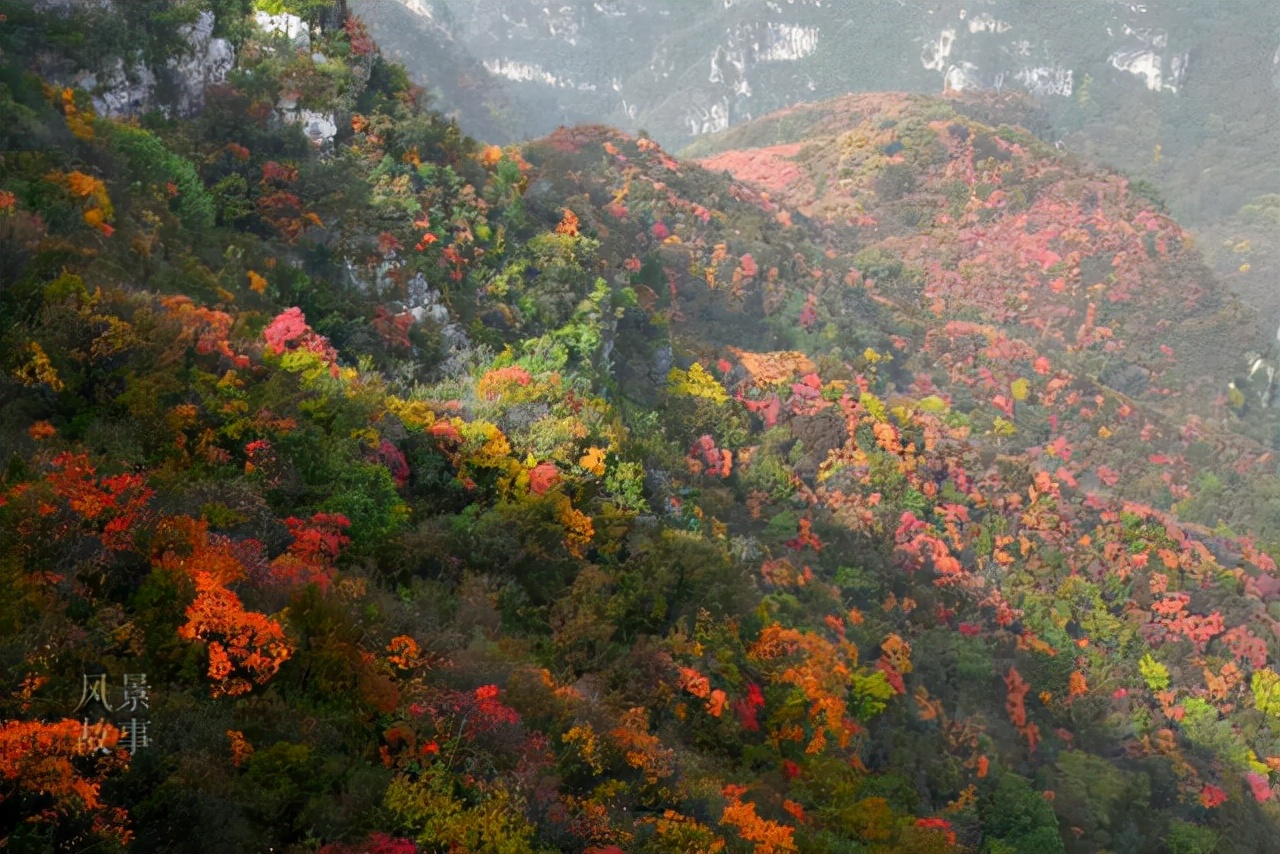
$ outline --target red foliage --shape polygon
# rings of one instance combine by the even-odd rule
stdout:
[[[1211,784],[1206,783],[1203,788],[1199,796],[1199,801],[1205,808],[1210,809],[1216,808],[1227,801],[1228,797],[1224,790]]]
[[[407,459],[402,451],[393,443],[383,438],[377,450],[377,456],[380,463],[386,467],[391,474],[398,488],[403,489],[409,484],[410,471]]]
[[[352,52],[358,56],[365,56],[373,53],[376,49],[376,44],[369,34],[365,25],[361,19],[354,15],[349,15],[344,23],[344,29],[348,37]]]
[[[497,698],[501,690],[495,685],[487,685],[476,688],[469,702],[464,701],[463,708],[470,707],[473,713],[467,716],[466,736],[472,738],[481,733],[491,732],[503,726],[512,726],[520,723],[520,715]]]
[[[374,832],[364,841],[357,843],[330,843],[321,847],[318,854],[418,854],[419,849],[415,843],[408,839],[390,836],[380,832]]]
[[[708,434],[704,434],[690,447],[686,460],[693,473],[725,478],[731,474],[732,468],[732,452],[727,450],[718,448],[713,437]]]
[[[413,327],[415,320],[414,315],[407,311],[393,315],[383,306],[378,306],[372,323],[375,330],[388,346],[406,350],[411,349],[412,345],[407,332]]]
[[[808,296],[802,310],[799,318],[799,322],[802,328],[807,332],[812,332],[818,322],[817,305],[817,295],[811,292]]]
[[[940,831],[944,834],[948,844],[954,846],[957,842],[957,837],[953,830],[950,822],[942,818],[936,817],[916,819],[916,827],[927,829],[935,829]]]
[[[349,520],[340,514],[316,513],[308,522],[291,516],[285,523],[294,539],[287,552],[270,563],[270,581],[289,590],[315,583],[323,590],[328,588],[336,574],[335,563],[341,551],[351,541],[344,531],[351,526]]]
[[[278,355],[292,349],[292,345],[310,331],[302,311],[297,307],[292,307],[278,314],[269,325],[265,328],[263,333],[269,351]]]
[[[733,708],[743,729],[754,732],[760,729],[756,711],[765,705],[765,699],[758,685],[753,682],[748,684],[747,696],[736,701]]]
[[[905,684],[901,673],[892,666],[889,662],[882,658],[877,661],[876,668],[884,673],[889,684],[898,695],[905,694]]]
[[[793,160],[802,147],[799,142],[743,151],[724,152],[699,163],[712,172],[730,171],[739,181],[761,186],[770,191],[783,191],[796,183],[805,181],[803,169]]]
[[[313,353],[328,365],[332,376],[338,377],[337,354],[330,344],[327,338],[314,332],[306,322],[305,317],[300,308],[292,307],[278,314],[263,331],[268,351],[276,355],[302,350]]]
[[[296,167],[271,160],[263,164],[261,185],[292,183],[298,176],[298,171]]]
[[[1237,661],[1246,661],[1255,669],[1265,667],[1268,659],[1267,645],[1265,641],[1251,634],[1245,626],[1238,626],[1228,631],[1220,637]]]
[[[542,495],[560,482],[560,473],[554,462],[541,462],[529,472],[530,484],[530,491],[535,495]]]
[[[807,518],[801,518],[798,523],[799,531],[797,537],[786,542],[787,546],[796,550],[800,550],[806,547],[812,548],[816,552],[820,552],[823,547],[821,540],[812,531],[812,521]]]
[[[103,521],[99,537],[108,550],[118,551],[131,547],[133,531],[154,492],[146,486],[144,478],[136,473],[99,478],[87,455],[62,452],[51,461],[54,469],[46,478],[58,497],[66,501],[69,508],[84,520],[91,522]]]
[[[778,417],[781,412],[781,403],[779,397],[775,394],[771,394],[763,400],[751,400],[738,397],[748,410],[761,416],[766,427],[772,427],[776,425]]]
[[[350,521],[342,514],[316,513],[308,522],[292,517],[286,519],[285,523],[295,540],[288,550],[304,560],[315,562],[333,562],[343,548],[350,543],[350,539],[342,532],[350,527]]]
[[[1253,772],[1251,772],[1245,775],[1252,794],[1255,800],[1260,803],[1268,800],[1272,797],[1274,793],[1270,786],[1268,776]]]

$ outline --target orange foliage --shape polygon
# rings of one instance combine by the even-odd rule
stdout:
[[[692,668],[680,668],[681,687],[692,695],[701,699],[706,699],[711,692],[709,679]]]
[[[105,722],[94,725],[66,719],[48,723],[36,721],[7,721],[0,729],[0,803],[21,791],[25,801],[40,810],[25,818],[34,822],[54,822],[65,816],[86,813],[95,814],[94,826],[96,832],[121,844],[127,843],[132,835],[125,827],[126,816],[123,810],[106,807],[100,799],[100,786],[105,773],[124,768],[126,753],[117,749],[121,734],[117,728]],[[92,755],[100,755],[93,773],[85,774],[82,759]]]
[[[573,555],[580,558],[585,555],[586,549],[594,536],[594,528],[590,516],[572,507],[568,498],[562,496],[558,506],[557,518],[565,530],[564,544],[567,550]]]
[[[213,682],[212,696],[240,695],[269,680],[292,654],[293,647],[280,624],[260,613],[245,611],[238,596],[224,586],[244,578],[245,571],[227,539],[209,536],[205,522],[185,517],[176,517],[162,522],[157,531],[161,549],[152,562],[156,567],[192,579],[196,588],[196,598],[186,609],[187,622],[178,629],[179,637],[189,641],[201,640],[206,644],[209,660],[207,673]]]
[[[618,726],[610,734],[617,747],[623,752],[623,756],[628,765],[641,771],[650,784],[656,784],[658,780],[674,773],[674,751],[663,747],[658,737],[649,733],[649,711],[642,707],[634,707],[622,715]]]
[[[205,642],[209,656],[208,674],[213,683],[212,696],[238,696],[251,690],[254,684],[265,684],[292,654],[293,647],[280,624],[260,613],[245,611],[238,596],[224,587],[212,586],[199,592],[195,600],[186,610],[187,622],[177,630],[180,637],[189,641],[200,640]]]
[[[745,791],[745,787],[729,785],[725,787],[724,794],[729,800],[720,819],[720,824],[734,827],[743,840],[754,844],[754,854],[781,854],[797,851],[793,838],[794,829],[757,816],[754,803],[740,801],[741,796]]]
[[[793,685],[801,690],[810,704],[808,717],[816,728],[806,752],[818,752],[826,746],[826,734],[833,735],[841,748],[846,748],[859,726],[848,715],[846,698],[849,685],[858,661],[858,649],[846,639],[833,643],[812,632],[803,632],[774,623],[764,629],[749,651],[749,657],[763,664],[788,659],[781,668],[774,667],[773,682]]]
[[[561,221],[557,226],[555,230],[556,234],[564,235],[574,237],[579,236],[579,219],[574,212],[567,208],[563,209],[563,217]]]
[[[420,662],[420,650],[418,644],[411,636],[401,635],[393,638],[387,645],[388,659],[391,664],[398,668],[408,670],[417,667]]]
[[[1016,668],[1011,668],[1004,680],[1007,688],[1006,709],[1010,719],[1018,728],[1026,725],[1026,713],[1024,699],[1031,686],[1023,680]]]
[[[496,400],[517,387],[527,387],[532,381],[532,376],[526,369],[517,365],[511,365],[486,372],[477,383],[476,392],[479,396],[487,400]]]
[[[912,664],[910,659],[911,651],[910,645],[896,634],[890,634],[881,645],[884,658],[899,673],[906,674],[912,672]]]
[[[233,765],[239,767],[253,755],[255,748],[246,740],[242,731],[234,730],[229,730],[225,733],[230,741],[230,752]]]
[[[763,388],[791,379],[798,374],[802,375],[816,372],[816,366],[804,353],[796,351],[784,351],[757,353],[732,348],[728,348],[748,372],[756,385]]]

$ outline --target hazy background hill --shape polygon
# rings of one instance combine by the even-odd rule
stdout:
[[[1033,129],[1049,141],[1152,183],[1167,201],[1171,213],[1197,233],[1210,264],[1273,325],[1280,320],[1276,234],[1280,227],[1280,16],[1269,0],[1113,2],[1106,0],[1049,3],[898,0],[726,0],[672,3],[653,0],[569,0],[554,4],[524,0],[353,0],[352,9],[365,17],[379,43],[435,95],[438,108],[457,117],[465,130],[489,140],[539,136],[561,125],[592,121],[649,133],[670,149],[794,103],[822,100],[849,92],[978,90],[1028,93],[1041,111]]]

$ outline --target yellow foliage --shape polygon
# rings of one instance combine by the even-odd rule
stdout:
[[[53,391],[61,391],[64,387],[46,353],[37,342],[33,341],[27,345],[28,359],[13,371],[13,375],[26,386],[31,386],[43,383],[48,385]]]
[[[585,556],[585,551],[594,536],[594,530],[591,517],[574,508],[567,497],[562,496],[557,511],[557,518],[565,530],[565,547],[576,557],[581,558]]]
[[[726,403],[729,398],[727,393],[717,380],[696,361],[686,372],[678,368],[672,368],[668,375],[669,392],[673,394],[679,394],[708,399],[718,404]]]
[[[874,420],[878,422],[882,422],[886,420],[887,416],[885,405],[880,399],[870,392],[863,392],[860,396],[859,403]]]
[[[910,659],[911,651],[910,644],[896,634],[890,634],[881,645],[882,652],[887,660],[899,673],[906,674],[910,673],[913,667]]]
[[[460,424],[459,432],[467,442],[466,459],[468,464],[481,467],[504,468],[512,452],[511,446],[507,438],[497,426],[486,421],[473,421]]]
[[[597,736],[589,722],[584,724],[576,725],[562,735],[562,741],[567,744],[575,744],[581,757],[595,774],[602,774],[605,768]]]
[[[1010,388],[1013,399],[1020,402],[1027,399],[1029,392],[1029,384],[1027,380],[1023,378],[1018,378],[1012,382]]]
[[[662,817],[657,819],[642,819],[643,822],[654,824],[657,838],[666,846],[661,850],[697,852],[704,854],[718,854],[726,848],[726,842],[707,826],[690,817],[681,814],[673,810],[666,810]]]
[[[407,401],[393,395],[388,395],[385,402],[386,408],[399,418],[406,428],[415,431],[424,431],[433,425],[436,420],[435,413],[425,401]]]
[[[994,419],[991,432],[998,436],[1011,436],[1016,434],[1017,430],[1015,426],[1010,422],[997,415]]]
[[[61,98],[65,119],[68,127],[76,138],[89,141],[95,137],[94,129],[92,123],[93,113],[81,111],[75,104],[75,94],[73,89],[66,87],[61,92]]]
[[[949,407],[945,400],[935,395],[931,395],[920,399],[917,403],[917,408],[924,412],[935,414],[941,414],[947,412]]]
[[[367,427],[350,430],[350,437],[354,439],[361,440],[367,447],[374,448],[378,447],[381,438],[375,429]]]
[[[250,270],[247,274],[250,288],[255,292],[260,294],[266,291],[268,283],[266,279],[255,271]]]
[[[875,364],[884,361],[888,361],[892,359],[891,354],[882,354],[870,347],[864,349],[863,358],[870,364]]]

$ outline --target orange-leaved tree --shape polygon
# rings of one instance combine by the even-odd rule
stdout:
[[[226,586],[244,578],[245,571],[229,540],[209,535],[206,522],[184,517],[176,517],[163,521],[159,533],[163,545],[154,561],[156,566],[192,581],[196,590],[196,598],[186,609],[187,622],[177,630],[183,640],[205,642],[209,660],[207,673],[213,683],[212,696],[238,696],[269,680],[292,654],[293,645],[278,622],[263,614],[245,610],[239,597]]]
[[[100,797],[101,782],[106,775],[127,767],[127,754],[117,747],[121,735],[119,730],[105,722],[92,725],[69,719],[46,723],[38,721],[9,721],[0,726],[0,803],[31,823],[61,823],[79,818],[89,823],[89,836],[100,843],[126,844],[133,834],[127,829],[127,815],[124,810],[104,804]]]

